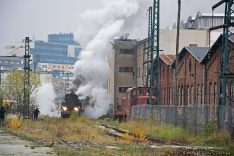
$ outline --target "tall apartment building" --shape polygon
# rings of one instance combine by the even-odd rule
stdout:
[[[135,62],[135,54],[134,49],[135,45],[137,42],[137,40],[123,39],[114,40],[114,41],[112,54],[109,57],[109,63],[111,70],[112,70],[111,75],[108,80],[108,91],[111,96],[111,100],[114,105],[115,103],[115,107],[120,104],[122,96],[123,97],[124,97],[127,89],[134,86]]]

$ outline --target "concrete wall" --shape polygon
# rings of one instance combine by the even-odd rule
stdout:
[[[207,30],[180,30],[180,36],[179,47],[179,51],[181,51],[183,47],[188,46],[191,44],[196,44],[198,48],[199,47],[208,47],[209,45],[209,34]],[[177,30],[175,29],[161,29],[160,31],[160,35],[159,46],[160,50],[164,50],[163,51],[159,53],[163,54],[171,54],[175,55],[176,53],[176,36]]]
[[[142,87],[146,85],[146,72],[147,72],[146,68],[147,64],[145,64],[143,65],[144,60],[147,60],[147,53],[146,55],[147,50],[143,50],[148,46],[148,42],[149,41],[145,40],[139,43],[135,46],[135,57],[136,61],[135,66],[136,64],[135,72],[136,70],[135,75],[135,86],[138,87]]]

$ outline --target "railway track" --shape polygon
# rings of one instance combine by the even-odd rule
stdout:
[[[185,146],[185,144],[183,144],[175,142],[170,142],[160,139],[158,139],[150,137],[145,136],[145,140],[146,140],[152,143],[167,144],[174,145]],[[102,124],[102,126],[107,127],[105,128],[111,129],[119,133],[124,134],[128,133],[128,134],[137,138],[138,138],[138,135],[134,133],[124,130],[118,129],[117,128]],[[107,135],[117,138],[120,137],[118,138],[123,138],[122,136],[108,132],[107,131]]]

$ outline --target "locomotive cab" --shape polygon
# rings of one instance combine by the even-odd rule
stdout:
[[[82,104],[83,103],[79,100],[77,95],[72,93],[70,94],[65,95],[65,102],[64,100],[61,104],[61,117],[69,117],[72,112],[79,112],[82,108],[81,109]]]
[[[144,104],[150,104],[149,97],[149,92],[150,88],[148,87],[139,87],[135,88],[128,88],[126,91],[126,97],[123,97],[121,100],[121,110],[117,110],[117,108],[114,112],[114,119],[115,121],[118,117],[121,122],[122,117],[123,118],[124,118],[128,117],[126,116],[131,114],[131,107],[135,105]],[[152,99],[152,101],[156,101],[156,98],[153,94]],[[153,106],[154,105],[157,103],[153,102]],[[155,89],[152,90],[155,91]]]

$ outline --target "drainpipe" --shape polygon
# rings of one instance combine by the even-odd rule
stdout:
[[[174,104],[175,97],[174,99],[175,95],[175,68],[173,71],[173,79],[174,83],[173,96],[173,103],[171,104],[175,105]]]
[[[205,99],[205,80],[206,74],[205,76],[206,65],[204,63],[203,68],[203,101],[202,102],[204,107]]]

